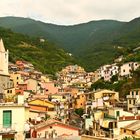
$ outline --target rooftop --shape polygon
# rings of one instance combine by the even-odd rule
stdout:
[[[137,121],[128,125],[124,127],[123,128],[134,131],[136,131],[140,129],[140,120]]]

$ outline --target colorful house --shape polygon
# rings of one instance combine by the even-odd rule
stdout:
[[[55,110],[55,104],[47,100],[38,99],[34,99],[34,100],[28,102],[28,103],[30,107],[30,118],[33,119],[36,115],[36,117],[40,115],[40,112],[46,113],[51,116],[54,117],[56,113]]]
[[[139,120],[137,121],[132,123],[126,126],[121,128],[121,134],[131,135],[132,136],[140,139],[140,121]]]
[[[49,120],[47,121],[34,126],[31,130],[31,136],[34,138],[45,138],[43,137],[48,138],[54,138],[66,136],[79,136],[79,128],[69,125],[63,123],[59,121],[53,120]]]

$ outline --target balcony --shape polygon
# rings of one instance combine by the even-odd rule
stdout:
[[[139,97],[139,95],[127,95],[126,99],[127,98],[133,98],[138,99]]]
[[[87,100],[86,105],[92,105],[92,101],[88,101]]]
[[[17,128],[17,124],[11,124],[11,125],[6,127],[4,126],[2,125],[4,124],[0,124],[0,135],[3,134],[13,134],[17,133],[16,128]]]

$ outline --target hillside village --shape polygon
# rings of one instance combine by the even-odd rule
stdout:
[[[26,61],[17,60],[16,63],[9,63],[9,51],[5,49],[3,41],[1,38],[0,43],[0,109],[0,140],[25,140],[23,139],[32,140],[47,140],[45,139],[64,140],[103,140],[110,139],[120,140],[126,137],[131,137],[140,138],[140,88],[130,90],[123,100],[120,96],[119,92],[108,89],[91,89],[92,85],[102,78],[105,81],[111,81],[113,76],[117,76],[118,81],[124,78],[132,78],[134,70],[139,69],[140,63],[138,62],[134,62],[120,63],[123,58],[122,56],[117,59],[115,59],[113,64],[103,65],[93,72],[87,72],[81,67],[77,65],[71,65],[67,66],[56,74],[57,79],[54,80],[48,75],[36,70],[33,64]]]

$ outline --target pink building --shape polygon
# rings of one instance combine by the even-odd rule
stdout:
[[[45,83],[41,83],[42,88],[46,89],[45,90],[45,94],[57,94],[59,89],[59,87],[58,87],[53,83],[55,82],[49,82]]]

